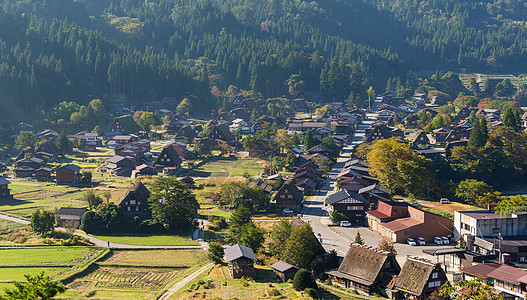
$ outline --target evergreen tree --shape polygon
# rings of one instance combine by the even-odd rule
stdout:
[[[485,117],[480,120],[480,128],[481,132],[482,140],[483,145],[485,145],[487,142],[489,138],[488,128],[487,125],[487,121]]]
[[[216,264],[221,264],[223,261],[224,253],[224,249],[220,243],[216,242],[213,242],[209,243],[208,255],[209,260],[213,261]]]
[[[303,149],[306,150],[307,150],[315,146],[315,141],[313,136],[310,130],[306,130],[308,131],[305,133],[303,144]]]
[[[521,131],[521,118],[518,111],[514,106],[508,105],[503,115],[503,124],[513,130],[517,132]]]
[[[59,135],[55,143],[55,144],[60,152],[61,150],[62,155],[71,152],[71,143],[65,134],[64,129]]]
[[[469,146],[479,148],[484,146],[486,142],[485,138],[483,134],[481,126],[481,122],[479,120],[475,120],[470,136],[468,143]]]
[[[365,244],[364,243],[364,242],[361,236],[359,231],[358,230],[355,238],[354,243],[361,245]]]

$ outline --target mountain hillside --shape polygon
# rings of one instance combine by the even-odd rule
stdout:
[[[360,64],[369,84],[381,91],[388,79],[397,77],[404,81],[407,71],[467,68],[472,71],[511,73],[523,71],[527,66],[526,2],[517,0],[492,0],[488,1],[444,0],[417,1],[403,0],[240,0],[236,1],[218,0],[118,0],[0,0],[0,93],[3,99],[12,99],[19,108],[32,109],[56,103],[65,99],[86,102],[94,98],[108,98],[112,95],[125,95],[129,101],[148,101],[168,97],[195,96],[212,108],[217,105],[208,92],[213,85],[224,91],[230,84],[246,89],[254,89],[269,97],[288,93],[284,82],[293,74],[299,74],[309,88],[317,89],[321,82],[321,74],[331,61]]]

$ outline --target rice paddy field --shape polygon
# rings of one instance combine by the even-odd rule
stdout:
[[[25,275],[36,275],[42,272],[50,276],[54,279],[64,278],[73,272],[97,259],[105,250],[101,248],[85,247],[74,247],[49,246],[45,247],[4,247],[0,248],[0,282],[2,282],[0,289],[13,287],[12,281],[25,281]]]
[[[205,250],[113,250],[111,254],[95,264],[88,273],[76,279],[68,285],[68,291],[57,298],[66,299],[83,299],[87,298],[102,299],[155,299],[172,285],[197,269],[207,262]]]

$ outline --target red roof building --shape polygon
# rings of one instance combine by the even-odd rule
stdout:
[[[379,233],[384,237],[393,242],[405,242],[407,238],[423,237],[427,241],[433,241],[434,236],[451,236],[453,224],[451,220],[438,215],[420,210],[403,202],[383,201],[378,201],[378,209],[366,212],[368,224],[369,228]]]

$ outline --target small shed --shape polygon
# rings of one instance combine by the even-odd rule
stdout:
[[[56,214],[59,218],[59,223],[61,227],[67,226],[70,227],[79,228],[82,218],[87,211],[87,209],[85,208],[80,208],[62,207]],[[68,225],[69,222],[73,222],[69,224]]]
[[[255,278],[256,272],[254,267],[254,263],[257,259],[252,249],[245,246],[238,244],[236,244],[225,249],[225,256],[228,263],[229,273],[232,278],[251,277]]]
[[[37,181],[41,182],[45,182],[50,181],[52,169],[50,168],[45,167],[41,167],[35,171]]]
[[[56,169],[56,178],[57,184],[64,184],[75,185],[79,183],[81,178],[81,172],[80,174],[81,167],[71,164],[67,164]]]
[[[8,180],[3,177],[0,177],[0,198],[4,198],[11,197],[10,192],[10,188],[9,190],[8,186],[10,183]]]
[[[280,278],[282,282],[286,282],[290,279],[293,279],[296,273],[299,269],[298,267],[292,265],[282,261],[278,261],[278,262],[270,266],[272,267],[276,278]]]

